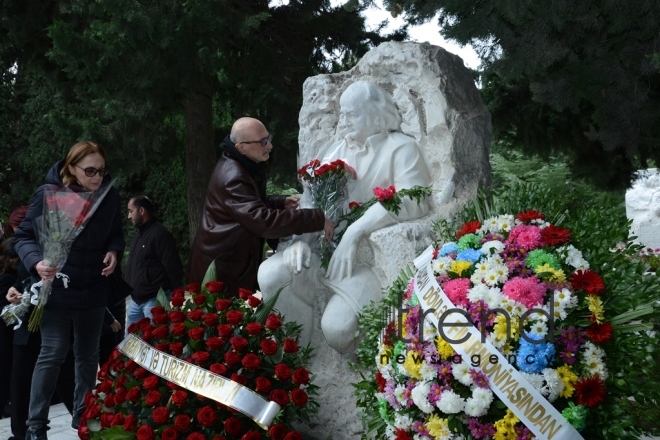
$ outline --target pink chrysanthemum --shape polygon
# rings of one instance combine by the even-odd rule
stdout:
[[[535,276],[527,278],[515,277],[506,282],[502,289],[503,292],[508,298],[523,304],[529,309],[530,309],[542,303],[546,292],[546,286]]]
[[[512,229],[507,242],[510,243],[515,244],[529,251],[542,246],[543,240],[541,233],[540,228],[536,226],[519,225]]]
[[[442,289],[454,305],[467,307],[469,303],[467,296],[468,289],[469,289],[471,284],[469,279],[465,278],[459,278],[448,281],[442,285]]]

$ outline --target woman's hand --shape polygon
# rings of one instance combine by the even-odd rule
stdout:
[[[10,287],[7,293],[6,298],[10,303],[16,304],[20,303],[21,299],[21,294],[17,289],[12,286],[13,287]]]
[[[57,273],[57,268],[49,265],[49,263],[45,260],[40,260],[34,267],[37,272],[43,281],[50,281],[54,278]]]
[[[111,250],[106,253],[103,263],[107,266],[102,270],[102,275],[107,277],[113,273],[115,269],[117,262],[117,254],[116,250]]]

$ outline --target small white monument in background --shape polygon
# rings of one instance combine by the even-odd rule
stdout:
[[[625,197],[627,218],[632,221],[630,235],[638,237],[635,241],[649,248],[655,249],[660,248],[660,170],[654,168],[646,170],[638,170],[637,177],[632,186],[627,192]]]
[[[372,186],[405,188],[413,185],[432,186],[434,194],[420,206],[409,200],[397,217],[376,204],[359,220],[348,228],[326,271],[320,267],[319,257],[309,252],[313,237],[303,236],[282,244],[275,255],[262,264],[259,271],[260,288],[266,297],[286,284],[275,306],[290,320],[303,324],[303,343],[311,342],[316,351],[311,367],[316,377],[314,383],[320,387],[319,412],[307,426],[297,426],[305,438],[338,440],[359,438],[363,428],[358,417],[351,383],[360,380],[348,367],[358,340],[358,313],[364,305],[382,298],[383,291],[416,256],[433,241],[432,223],[440,218],[450,218],[477,195],[478,189],[489,184],[491,171],[488,157],[491,133],[490,115],[482,102],[471,73],[459,57],[431,44],[387,42],[369,51],[351,71],[308,78],[303,87],[303,106],[300,113],[299,166],[313,159],[342,159],[357,170],[357,181],[349,187],[348,201],[363,203],[373,196]],[[310,255],[310,266],[296,271],[295,263],[299,256],[303,262]]]

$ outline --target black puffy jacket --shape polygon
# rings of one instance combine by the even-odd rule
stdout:
[[[101,274],[104,267],[103,259],[108,251],[115,250],[119,260],[123,254],[125,243],[122,222],[121,203],[119,194],[116,188],[112,186],[91,218],[73,244],[65,265],[60,272],[69,276],[70,280],[66,289],[61,279],[56,278],[53,283],[52,292],[45,308],[56,308],[83,309],[106,307],[109,290],[109,280]],[[44,185],[36,190],[25,219],[14,234],[15,249],[23,263],[29,270],[36,282],[40,279],[34,267],[43,257],[35,232],[35,224],[43,213],[43,201]],[[61,160],[52,167],[47,174],[45,184],[63,186],[59,173],[65,161]],[[106,175],[103,180],[104,184],[110,183],[110,176]],[[71,189],[78,190],[72,184]]]

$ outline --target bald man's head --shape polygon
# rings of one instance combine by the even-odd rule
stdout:
[[[244,117],[239,119],[233,124],[230,136],[230,140],[234,145],[237,151],[257,163],[266,161],[270,157],[270,153],[273,147],[271,141],[271,136],[262,122],[254,118]]]
[[[230,139],[233,143],[237,143],[251,140],[250,136],[255,132],[260,132],[266,129],[262,122],[257,119],[249,117],[242,117],[235,121],[232,127],[230,135]]]

